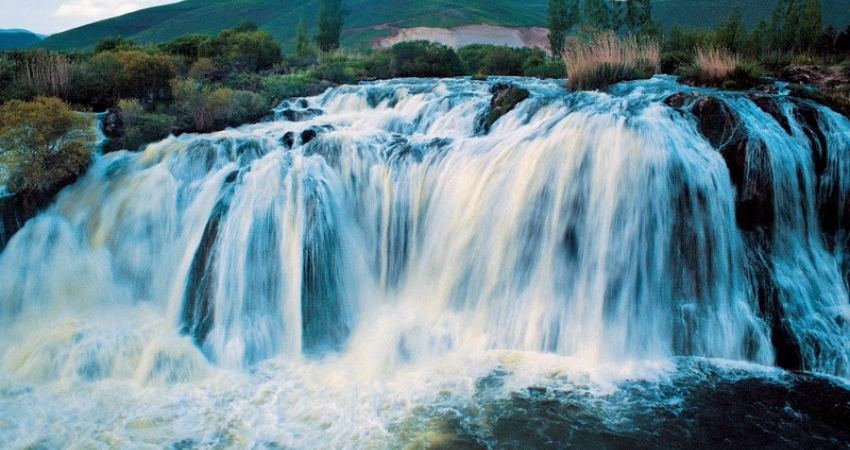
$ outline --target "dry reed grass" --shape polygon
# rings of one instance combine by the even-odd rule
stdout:
[[[655,73],[660,61],[660,45],[658,41],[644,37],[631,36],[622,40],[613,32],[607,32],[598,35],[590,40],[575,42],[563,55],[571,88],[579,90],[598,89],[617,82],[638,79],[650,78]]]
[[[692,74],[698,79],[705,83],[717,83],[730,77],[733,73],[740,62],[739,58],[735,54],[724,48],[703,48],[701,47],[696,49],[693,65],[697,73]]]

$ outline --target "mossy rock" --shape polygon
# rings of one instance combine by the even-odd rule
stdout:
[[[518,104],[530,96],[530,92],[526,89],[504,82],[499,82],[492,87],[491,91],[493,95],[490,105],[490,110],[484,118],[483,125],[483,131],[487,133],[495,122],[500,118],[512,110]]]

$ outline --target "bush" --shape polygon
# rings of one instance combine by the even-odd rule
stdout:
[[[218,35],[200,43],[199,55],[212,58],[219,64],[227,65],[238,71],[245,72],[255,72],[270,69],[281,60],[281,47],[269,33],[257,30],[255,26],[245,23],[233,29],[224,30]]]
[[[354,74],[348,70],[348,58],[339,56],[333,57],[325,58],[319,66],[312,71],[312,76],[317,79],[324,80],[337,84],[342,84],[354,82],[355,78]]]
[[[169,135],[172,131],[174,121],[172,117],[166,114],[147,113],[143,105],[138,100],[125,100],[118,101],[118,106],[123,124],[124,128],[124,135],[117,146],[132,150],[138,149],[143,145],[163,139]]]
[[[370,76],[381,79],[385,79],[392,78],[394,73],[393,66],[393,57],[390,49],[382,49],[373,52],[367,56],[363,62],[363,66],[367,74]]]
[[[299,73],[284,75],[274,75],[262,78],[260,81],[260,93],[266,98],[275,102],[292,97],[301,97],[317,95],[323,92],[330,86],[330,84],[317,79],[310,73],[306,72],[297,72]]]
[[[531,77],[544,78],[563,78],[566,74],[566,68],[563,59],[545,59],[532,56],[525,61],[522,67],[523,75]]]
[[[463,47],[458,50],[457,54],[464,65],[467,73],[489,75],[497,75],[520,76],[524,74],[523,66],[531,57],[542,62],[546,55],[541,49],[523,48],[514,48],[503,46],[476,44]]]
[[[58,98],[37,97],[33,102],[11,101],[0,107],[0,162],[4,167],[2,180],[13,193],[23,192],[40,193],[50,192],[73,180],[87,168],[91,160],[91,148],[95,141],[93,122],[90,117],[76,113]]]
[[[172,107],[178,131],[193,132],[209,132],[223,129],[228,126],[236,126],[255,121],[268,114],[269,110],[267,103],[263,97],[253,92],[234,90],[222,87],[216,88],[201,85],[190,80],[180,80],[173,83],[174,101]]]
[[[450,77],[462,75],[463,71],[462,64],[457,54],[450,47],[427,41],[407,41],[395,44],[391,48],[391,72],[394,77]]]
[[[571,88],[580,90],[599,89],[614,83],[631,80],[650,78],[655,72],[660,60],[660,46],[657,41],[644,37],[630,37],[624,40],[619,39],[613,32],[607,32],[595,36],[588,41],[576,41],[564,55],[569,81]]]

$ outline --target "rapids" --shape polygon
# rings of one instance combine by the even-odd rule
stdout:
[[[693,89],[659,77],[616,85],[608,92],[569,93],[558,80],[509,79],[532,94],[485,133],[481,124],[490,104],[492,81],[404,79],[343,86],[311,98],[286,100],[274,112],[274,120],[211,134],[170,137],[139,152],[109,153],[10,240],[0,256],[0,448],[559,448],[569,445],[614,448],[760,445],[842,447],[850,437],[850,324],[848,230],[842,223],[850,194],[850,120],[816,105],[818,140],[799,112],[801,102],[776,94],[779,121],[745,95]],[[663,100],[683,89],[722,98],[747,136],[745,186],[770,186],[772,220],[767,228],[742,227],[741,186],[734,185],[728,161],[701,132],[697,118],[686,108],[672,108]],[[824,209],[834,208],[839,225],[823,231]],[[795,375],[776,366],[809,371]]]

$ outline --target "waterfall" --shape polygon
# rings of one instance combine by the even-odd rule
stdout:
[[[206,383],[218,372],[215,390],[257,372],[281,381],[297,391],[354,395],[337,388],[341,379],[356,378],[368,386],[394,374],[425,367],[442,367],[456,357],[517,362],[520,355],[535,355],[555,367],[567,360],[586,368],[632,367],[637,371],[689,357],[767,366],[780,365],[850,378],[850,264],[847,257],[850,184],[850,121],[822,107],[775,95],[776,111],[766,112],[749,96],[700,90],[723,101],[746,139],[739,172],[704,134],[695,112],[667,105],[662,99],[685,88],[664,77],[619,85],[609,92],[568,93],[557,81],[510,79],[532,94],[485,133],[477,125],[490,105],[489,83],[464,80],[393,80],[338,87],[316,97],[283,102],[272,121],[206,135],[172,136],[137,153],[117,152],[102,156],[87,174],[13,237],[0,255],[0,395],[22,381],[125,380],[166,390],[174,383]],[[753,186],[769,186],[770,226],[748,226],[741,205]],[[309,448],[295,434],[290,444]],[[181,395],[191,405],[202,401]]]

